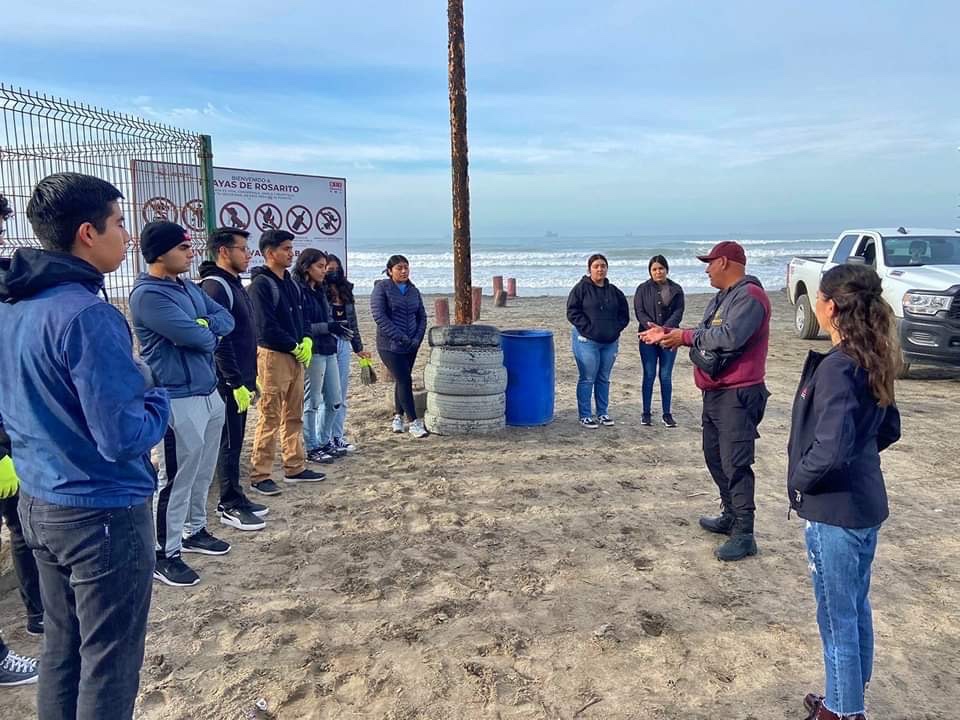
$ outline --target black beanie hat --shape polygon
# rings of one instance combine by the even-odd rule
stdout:
[[[154,221],[145,225],[141,231],[140,238],[140,247],[142,255],[147,263],[153,263],[162,255],[182,242],[191,240],[189,233],[181,225],[168,221]]]

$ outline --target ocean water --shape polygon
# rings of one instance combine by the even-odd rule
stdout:
[[[630,296],[638,284],[648,279],[648,262],[653,255],[661,254],[668,260],[671,278],[683,286],[688,293],[713,292],[697,255],[706,254],[716,242],[735,239],[744,246],[747,256],[747,271],[758,277],[770,292],[785,287],[786,265],[795,254],[826,254],[834,239],[816,235],[751,237],[712,236],[669,236],[473,238],[471,244],[473,285],[483,287],[486,295],[491,292],[493,276],[516,277],[519,296],[566,295],[586,272],[586,260],[594,252],[604,253],[609,262],[609,279]],[[410,260],[412,281],[425,293],[453,293],[453,266],[452,243],[449,239],[425,240],[352,240],[348,242],[348,274],[358,293],[369,293],[375,280],[381,277],[387,258],[394,253],[404,255]]]

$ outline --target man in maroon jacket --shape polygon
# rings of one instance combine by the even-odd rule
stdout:
[[[736,242],[727,241],[717,244],[707,255],[698,257],[706,266],[711,285],[719,290],[706,309],[703,322],[695,329],[668,329],[653,325],[640,336],[646,343],[658,343],[668,348],[690,345],[696,386],[703,392],[702,437],[706,465],[719,489],[722,505],[720,517],[701,517],[700,524],[706,530],[731,536],[716,552],[717,558],[727,561],[739,560],[758,551],[754,537],[755,479],[752,469],[758,427],[763,417],[769,393],[764,383],[771,309],[769,300],[759,280],[745,273],[746,258],[743,248]]]

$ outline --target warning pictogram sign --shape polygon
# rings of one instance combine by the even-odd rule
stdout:
[[[283,217],[279,207],[271,203],[263,203],[255,209],[254,220],[258,228],[262,231],[275,230],[281,228]]]
[[[178,217],[178,210],[176,205],[166,197],[156,196],[146,201],[143,206],[142,211],[142,217],[145,222],[164,221],[176,222]]]
[[[194,199],[187,202],[181,210],[181,217],[183,222],[190,230],[197,231],[202,231],[205,227],[203,205],[201,199]]]
[[[286,214],[287,227],[294,233],[300,235],[308,233],[311,229],[313,225],[313,219],[311,211],[306,207],[302,205],[294,205],[289,208]]]
[[[221,209],[219,215],[220,224],[223,226],[241,230],[246,230],[250,223],[250,214],[247,208],[241,203],[236,201],[225,204]]]
[[[341,229],[342,221],[340,214],[335,208],[329,207],[322,207],[317,214],[317,227],[322,234],[330,236],[334,235]]]

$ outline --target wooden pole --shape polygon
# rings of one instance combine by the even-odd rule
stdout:
[[[467,122],[463,0],[448,0],[448,61],[451,134],[453,230],[454,279],[455,301],[455,323],[460,324],[471,324],[473,315],[471,291],[472,281],[471,265]]]
[[[435,299],[435,324],[438,326],[445,326],[450,324],[449,319],[449,304],[448,299],[444,297]]]

